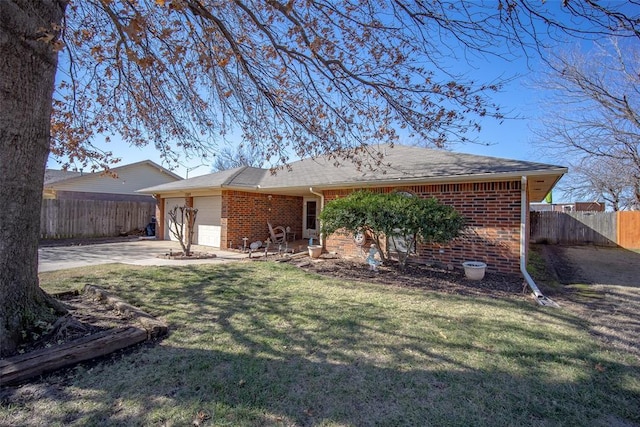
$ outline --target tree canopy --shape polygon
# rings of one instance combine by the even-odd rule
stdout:
[[[232,169],[243,166],[260,167],[262,166],[263,160],[255,147],[241,145],[234,150],[230,147],[221,148],[215,155],[214,160],[211,166],[211,171],[214,172]]]
[[[443,147],[451,140],[460,141],[471,139],[482,117],[503,118],[502,110],[491,102],[491,93],[500,89],[500,81],[474,81],[452,71],[452,66],[476,55],[514,56],[539,50],[543,42],[570,34],[588,38],[613,33],[638,37],[638,17],[613,4],[603,6],[594,1],[564,2],[562,7],[537,0],[488,2],[439,0],[435,2],[374,1],[267,1],[263,2],[183,0],[90,0],[69,2],[62,26],[54,25],[40,37],[63,53],[54,105],[52,153],[85,164],[90,157],[104,163],[114,159],[110,152],[101,152],[90,144],[96,135],[120,135],[126,143],[143,146],[151,142],[169,160],[182,152],[201,157],[211,154],[212,147],[231,133],[240,132],[244,143],[255,148],[270,165],[284,164],[292,154],[300,157],[330,152],[345,153],[342,149],[396,141],[401,133],[425,144]]]

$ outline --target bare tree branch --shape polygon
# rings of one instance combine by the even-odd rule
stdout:
[[[640,99],[637,92],[640,87],[640,45],[611,38],[606,44],[599,44],[595,50],[585,55],[576,50],[558,54],[547,73],[539,83],[553,93],[545,102],[546,114],[537,130],[538,144],[553,151],[573,165],[575,177],[568,185],[573,194],[600,194],[616,209],[640,209],[640,198],[637,194],[640,174]]]

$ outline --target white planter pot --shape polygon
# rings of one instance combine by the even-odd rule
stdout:
[[[485,263],[477,261],[469,261],[461,263],[464,268],[466,277],[471,280],[481,280],[485,274],[485,270],[487,266]]]
[[[308,246],[309,256],[312,258],[319,258],[322,252],[322,246],[320,245],[310,245]]]

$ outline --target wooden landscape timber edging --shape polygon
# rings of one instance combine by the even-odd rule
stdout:
[[[36,376],[98,357],[107,355],[123,348],[145,341],[147,337],[146,331],[137,327],[123,327],[87,336],[58,346],[43,349],[6,359],[0,361],[0,385],[5,385],[26,380]]]
[[[132,317],[141,326],[131,326],[112,329],[71,341],[61,345],[34,351],[29,353],[0,360],[0,386],[21,382],[36,376],[109,354],[121,349],[137,344],[152,338],[159,337],[167,333],[167,326],[143,311],[122,301],[96,286],[86,285],[83,292],[91,294],[99,300],[113,308]]]

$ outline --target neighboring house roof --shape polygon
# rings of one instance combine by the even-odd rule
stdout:
[[[161,192],[182,191],[201,189],[218,188],[229,187],[231,183],[236,186],[240,182],[246,181],[246,177],[252,175],[250,170],[254,170],[259,174],[268,173],[268,170],[260,169],[243,166],[237,168],[221,171],[214,173],[160,185],[139,190],[139,192],[146,193],[156,193],[155,189],[161,189]],[[238,174],[244,174],[245,179],[240,178],[236,183],[234,180]],[[251,184],[250,187],[255,188],[257,184]]]
[[[80,179],[86,179],[87,176],[98,176],[102,174],[102,172],[88,172],[90,173],[64,170],[46,169],[45,172],[45,178],[44,185],[46,186],[50,184],[59,183],[62,181],[69,182],[76,181]],[[144,165],[149,165],[170,176],[178,180],[182,180],[182,177],[161,166],[150,160],[146,160],[112,168],[109,171],[117,176],[119,171],[138,167]]]
[[[324,156],[296,161],[274,174],[266,169],[242,167],[185,180],[143,189],[138,191],[145,193],[166,193],[218,188],[290,192],[308,190],[311,186],[315,189],[344,188],[452,181],[459,182],[474,180],[495,180],[505,178],[519,178],[523,176],[535,178],[535,194],[531,194],[532,200],[543,199],[561,176],[568,170],[564,167],[539,163],[459,153],[441,150],[399,145],[392,146],[385,145],[374,148],[383,153],[382,164],[372,169],[365,165],[360,168],[350,160],[339,160],[341,165],[335,166],[335,156]],[[368,154],[364,154],[364,161],[375,161],[374,153],[367,159]]]
[[[65,180],[83,175],[82,172],[71,171],[48,169],[45,170],[44,182],[45,186],[51,184],[61,181],[65,181]]]
[[[111,168],[109,173],[98,172],[92,173],[86,173],[74,171],[66,171],[47,169],[45,173],[44,191],[45,195],[61,192],[87,192],[121,194],[135,194],[138,189],[152,185],[157,185],[182,179],[180,176],[149,160],[134,163]]]
[[[576,212],[603,212],[606,210],[606,206],[604,202],[593,201],[595,202],[575,202],[545,203],[530,203],[530,210],[540,212],[544,211],[567,212],[575,211]]]

